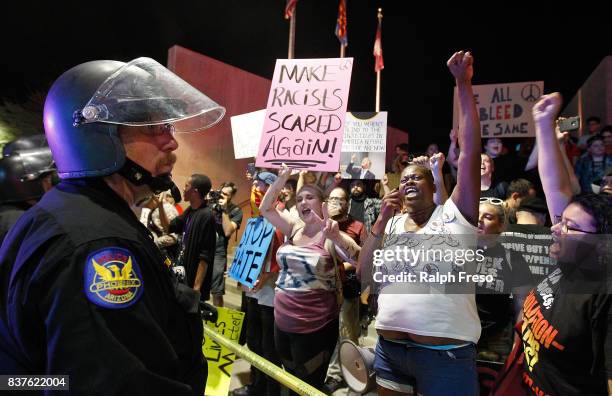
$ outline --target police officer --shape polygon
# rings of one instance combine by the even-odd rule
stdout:
[[[194,131],[213,125],[221,119],[225,110],[152,59],[139,58],[130,62],[96,61],[81,64],[64,73],[52,86],[45,103],[44,118],[45,130],[61,182],[21,217],[8,234],[0,252],[0,373],[5,374],[61,374],[70,376],[70,391],[76,394],[137,395],[143,394],[202,395],[206,380],[206,363],[202,354],[202,325],[198,307],[199,293],[178,285],[147,230],[137,219],[131,207],[172,186],[170,174],[177,156],[173,153],[178,146],[173,133]]]
[[[0,158],[0,246],[9,229],[25,211],[37,202],[42,196],[47,191],[52,187],[52,181],[54,174],[54,166],[50,150],[43,135],[34,135],[15,140],[6,144],[2,152],[2,158]]]

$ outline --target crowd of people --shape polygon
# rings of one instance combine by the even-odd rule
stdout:
[[[182,194],[170,178],[178,145],[174,134],[210,127],[224,115],[222,108],[159,65],[143,58],[127,63],[96,60],[68,70],[51,88],[45,108],[45,138],[20,140],[5,147],[0,164],[0,238],[0,374],[70,374],[71,391],[84,393],[103,388],[112,394],[204,394],[207,366],[202,354],[201,306],[205,301],[223,307],[231,239],[248,217],[265,219],[276,229],[254,287],[242,286],[243,335],[249,349],[328,395],[345,385],[337,350],[344,339],[357,344],[373,318],[378,338],[374,364],[378,395],[511,394],[501,391],[511,381],[519,395],[605,395],[612,391],[612,340],[607,270],[612,219],[612,128],[593,116],[587,120],[588,132],[578,139],[561,127],[559,94],[542,95],[532,109],[537,135],[532,145],[515,150],[500,138],[483,139],[473,91],[474,59],[468,51],[455,52],[446,63],[458,90],[460,128],[451,132],[447,156],[433,143],[420,153],[405,143],[395,146],[395,155],[382,180],[374,180],[367,156],[358,167],[354,154],[347,169],[350,180],[340,174],[292,170],[283,164],[279,170],[248,168],[245,176],[251,186],[248,208],[234,204],[238,180],[222,182],[215,190],[208,175],[194,173],[187,179]],[[382,267],[386,275],[405,272],[418,276],[462,273],[486,276],[470,289],[374,280],[375,259],[402,247],[425,250],[482,251],[484,257],[472,266],[421,256],[409,264],[390,259]],[[252,366],[249,384],[232,392],[233,396],[281,394],[279,383]],[[120,120],[96,112],[95,93],[109,83],[120,93],[139,98],[134,110],[112,96],[100,103],[120,108]],[[496,362],[500,373],[496,382],[479,381],[478,361]],[[159,94],[170,81],[184,96],[168,99]]]

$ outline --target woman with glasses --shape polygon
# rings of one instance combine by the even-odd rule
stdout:
[[[558,93],[542,96],[533,108],[539,159],[538,168],[551,218],[555,220],[552,229],[555,242],[549,252],[557,258],[557,265],[541,283],[527,295],[523,308],[521,335],[525,356],[524,363],[523,384],[531,395],[607,395],[612,393],[612,318],[609,313],[612,299],[606,286],[609,277],[605,270],[606,261],[609,257],[609,249],[602,248],[604,235],[612,232],[612,200],[608,197],[592,194],[573,196],[567,171],[563,164],[560,148],[554,130],[554,123],[562,102]]]

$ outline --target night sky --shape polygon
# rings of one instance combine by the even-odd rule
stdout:
[[[418,149],[432,141],[446,145],[452,117],[452,79],[444,64],[455,49],[471,49],[475,58],[475,84],[544,80],[545,91],[560,91],[568,101],[604,57],[612,54],[608,13],[591,8],[592,16],[579,16],[575,8],[559,17],[536,13],[532,10],[504,10],[511,2],[490,4],[490,8],[457,12],[437,2],[429,11],[416,11],[408,0],[348,0],[348,41],[347,56],[355,57],[348,109],[354,111],[374,111],[375,79],[372,51],[376,25],[376,9],[383,7],[383,45],[385,68],[383,72],[381,110],[389,111],[389,125],[410,131],[412,144]],[[121,2],[52,1],[40,2],[17,1],[3,4],[2,44],[0,97],[19,102],[26,100],[33,92],[46,91],[54,79],[67,69],[77,64],[94,59],[111,59],[127,61],[140,56],[149,56],[166,65],[168,47],[177,44],[267,78],[272,76],[275,59],[287,57],[288,23],[283,17],[285,0],[154,1],[144,2],[125,0]],[[334,33],[338,4],[337,0],[298,0],[295,58],[338,57],[339,45]]]

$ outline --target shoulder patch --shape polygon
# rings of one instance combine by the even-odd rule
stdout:
[[[139,266],[133,255],[127,250],[116,246],[99,250],[89,255],[86,260],[84,274],[84,290],[87,297],[91,302],[104,308],[117,309],[130,307],[139,300],[142,295],[144,287]]]

